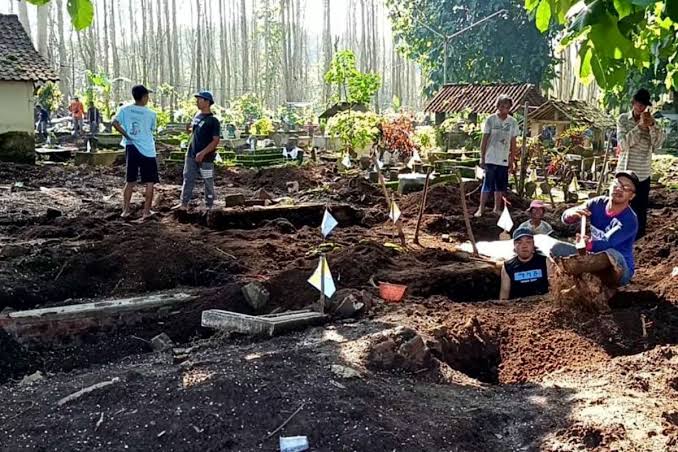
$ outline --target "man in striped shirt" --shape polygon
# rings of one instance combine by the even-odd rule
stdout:
[[[631,111],[621,114],[618,120],[617,135],[621,152],[617,169],[621,171],[633,171],[638,177],[640,181],[635,196],[632,201],[631,206],[638,218],[638,231],[636,240],[645,235],[649,199],[652,153],[662,145],[664,138],[664,133],[657,125],[652,115],[648,109],[651,105],[650,94],[646,89],[639,89],[633,97]]]

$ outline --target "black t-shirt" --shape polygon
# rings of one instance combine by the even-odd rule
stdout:
[[[517,256],[504,263],[504,267],[511,281],[511,286],[509,298],[520,298],[547,293],[549,285],[547,271],[546,256],[536,253],[529,262],[521,262]]]
[[[206,147],[207,147],[214,137],[220,137],[220,121],[211,113],[207,114],[197,113],[192,122],[192,127],[193,133],[191,142],[189,146],[188,155],[193,158]],[[203,162],[213,162],[216,156],[216,152],[213,152],[204,158]]]

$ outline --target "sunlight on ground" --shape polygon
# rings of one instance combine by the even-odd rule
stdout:
[[[201,369],[195,369],[184,372],[182,376],[182,388],[187,389],[191,387],[205,382],[212,378],[214,372]]]

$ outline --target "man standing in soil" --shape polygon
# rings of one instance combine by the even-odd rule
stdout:
[[[520,227],[513,232],[515,257],[505,262],[502,268],[501,279],[500,300],[528,297],[547,293],[549,289],[548,275],[550,270],[547,257],[537,252],[534,243],[534,237],[532,229]]]
[[[214,183],[214,162],[216,155],[216,149],[220,141],[220,122],[211,111],[211,107],[214,103],[213,94],[207,90],[195,94],[196,103],[199,110],[188,129],[192,134],[186,157],[183,173],[183,182],[181,194],[181,204],[174,209],[187,209],[191,200],[196,180],[199,176],[203,179],[205,186],[205,207],[209,210],[213,208],[215,198]]]
[[[481,217],[491,193],[494,193],[494,213],[499,214],[503,207],[503,198],[508,188],[508,171],[513,169],[516,152],[516,138],[518,134],[518,123],[509,113],[513,103],[512,99],[505,95],[500,95],[496,102],[497,112],[486,119],[483,128],[483,136],[481,144],[481,153],[480,166],[485,170],[485,174],[481,192],[480,205],[474,216]]]
[[[90,137],[96,137],[99,130],[99,126],[101,122],[101,116],[100,112],[96,107],[93,102],[90,101],[87,113],[87,117],[89,125],[90,131]]]
[[[82,125],[84,114],[84,106],[80,101],[78,97],[74,97],[68,108],[73,122],[73,135],[77,136],[82,130]]]
[[[645,89],[639,89],[633,97],[631,111],[621,114],[618,120],[617,135],[621,149],[621,153],[618,165],[618,170],[632,171],[638,176],[639,182],[636,193],[631,205],[638,218],[638,231],[636,240],[645,235],[651,178],[651,167],[653,151],[661,147],[664,139],[664,133],[657,125],[652,115],[648,109],[651,105],[650,93]]]
[[[618,171],[612,184],[610,196],[602,196],[591,199],[583,205],[566,210],[562,216],[562,221],[567,224],[578,224],[583,216],[590,220],[590,236],[578,237],[578,242],[583,246],[582,251],[584,255],[577,256],[578,250],[576,246],[568,243],[556,243],[551,250],[553,258],[565,258],[560,261],[565,272],[575,276],[584,273],[597,274],[608,287],[624,286],[629,283],[634,273],[634,265],[633,246],[638,229],[638,219],[630,205],[640,184],[639,178],[631,171]]]
[[[49,112],[44,106],[40,105],[38,107],[38,134],[45,138],[46,138],[48,133],[47,131],[49,120]]]
[[[141,183],[146,185],[145,200],[142,217],[142,221],[147,219],[152,215],[151,208],[155,183],[159,182],[154,137],[156,126],[156,113],[146,107],[149,101],[149,94],[152,92],[142,85],[137,85],[132,88],[134,103],[121,107],[113,121],[113,127],[124,136],[120,144],[126,149],[126,184],[124,188],[122,218],[127,218],[131,215],[130,206],[130,201],[135,186],[140,177]]]

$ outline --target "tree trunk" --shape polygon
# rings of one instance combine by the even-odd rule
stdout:
[[[21,0],[17,0],[18,6],[18,14],[20,23],[23,25],[24,29],[30,38],[32,36],[31,31],[26,1]]]
[[[225,14],[225,0],[219,0],[220,33],[221,36],[219,40],[220,48],[220,60],[221,64],[220,79],[220,84],[221,104],[225,106],[225,101],[228,97],[227,78],[228,76],[227,71],[228,67],[227,56],[227,32]]]
[[[172,27],[173,31],[171,35],[172,47],[172,56],[173,78],[173,85],[178,92],[180,86],[183,82],[182,72],[180,69],[182,66],[182,61],[179,56],[179,48],[180,32],[177,25],[177,15],[176,0],[172,0],[171,4],[172,6]],[[174,95],[173,98],[173,107],[175,110],[178,106],[178,96]]]
[[[164,38],[166,46],[166,63],[165,70],[163,70],[163,74],[166,78],[167,82],[172,86],[175,84],[174,79],[172,65],[173,67],[172,45],[172,41],[179,38],[171,33],[170,10],[170,5],[169,0],[164,0],[164,4],[165,18]],[[171,99],[169,99],[170,103]]]
[[[120,64],[119,62],[117,42],[118,36],[116,30],[116,12],[117,8],[114,2],[110,2],[110,9],[107,15],[110,14],[110,41],[107,37],[108,46],[110,46],[112,67],[112,78],[117,78],[121,76],[120,71]],[[120,82],[114,82],[113,89],[113,100],[116,106],[120,99]]]
[[[196,27],[195,34],[196,38],[195,47],[195,53],[193,57],[193,61],[195,69],[195,83],[194,88],[198,90],[202,89],[202,38],[200,0],[196,0]]]
[[[249,90],[250,82],[248,77],[249,71],[248,39],[247,28],[247,15],[246,2],[245,0],[241,0],[241,19],[240,23],[241,29],[241,43],[242,47],[241,51],[242,57],[242,66],[241,70],[242,74],[242,86],[245,92]]]
[[[68,56],[66,50],[66,46],[64,28],[64,0],[57,0],[56,11],[58,33],[59,59],[58,58],[59,66],[59,86],[62,93],[67,100],[71,93],[69,83],[70,78],[69,73],[69,69],[67,64],[68,60]]]
[[[323,9],[324,7],[323,16],[323,55],[324,59],[322,77],[329,69],[333,55],[332,48],[331,23],[330,19],[331,15],[331,0],[324,0]],[[329,86],[322,82],[323,90],[323,100],[326,105],[329,102],[330,94]]]
[[[47,59],[47,37],[49,28],[48,24],[48,20],[50,11],[50,7],[51,3],[44,4],[46,5],[36,7],[37,11],[37,48],[38,52],[43,58]]]

